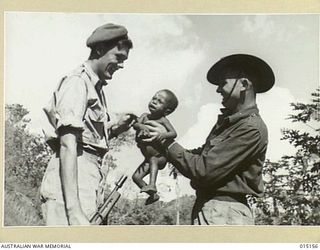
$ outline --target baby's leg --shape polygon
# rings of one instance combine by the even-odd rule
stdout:
[[[143,181],[143,179],[149,172],[149,164],[145,161],[141,163],[134,173],[132,177],[133,180],[138,187],[141,188],[147,185],[145,181]]]
[[[163,169],[166,163],[167,162],[165,157],[159,156],[161,157],[151,156],[149,160],[149,166],[150,172],[149,185],[145,186],[140,190],[143,192],[147,192],[148,194],[152,194],[157,192],[156,185],[156,180],[158,172],[158,169]]]
[[[158,164],[152,164],[152,160],[150,163],[150,183],[147,187],[146,185],[145,188],[148,187],[154,187],[154,188],[157,192],[156,185],[156,181],[158,170],[162,170],[165,166],[167,162],[166,158],[162,156],[160,157],[155,157],[156,159],[156,161],[154,161]],[[152,192],[146,201],[145,204],[148,205],[152,204],[160,199],[160,197],[155,191],[153,194]]]
[[[149,161],[150,165],[150,178],[149,185],[155,187],[156,183],[156,181],[159,168],[160,170],[163,169],[167,162],[166,158],[162,156],[158,157],[151,157]]]

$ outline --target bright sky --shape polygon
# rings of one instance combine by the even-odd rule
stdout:
[[[311,93],[319,86],[319,15],[202,15],[110,14],[36,13],[8,12],[5,17],[5,103],[21,103],[29,110],[32,121],[30,129],[38,133],[46,123],[46,119],[42,112],[59,80],[64,74],[78,66],[88,58],[89,50],[85,45],[86,39],[96,27],[111,22],[126,26],[134,45],[124,68],[116,73],[105,89],[108,100],[110,112],[133,112],[138,115],[147,110],[147,102],[158,89],[168,88],[175,92],[180,102],[176,111],[168,117],[178,132],[179,141],[188,148],[194,148],[202,145],[207,135],[215,122],[220,106],[221,98],[215,91],[215,87],[207,82],[206,73],[213,63],[227,55],[237,53],[253,54],[264,59],[273,68],[276,79],[275,87],[267,93],[258,96],[258,106],[262,116],[269,129],[269,145],[267,157],[272,160],[278,160],[282,155],[293,153],[293,148],[285,141],[280,141],[280,129],[299,125],[290,123],[286,118],[291,111],[289,103],[298,101],[309,102]],[[119,168],[114,176],[123,172],[132,173],[142,159],[139,151],[135,148],[128,148],[117,154]],[[168,180],[165,171],[160,178],[164,190],[170,188],[174,199],[174,182]],[[188,182],[181,178],[181,194],[190,192]],[[163,199],[169,199],[167,193]]]

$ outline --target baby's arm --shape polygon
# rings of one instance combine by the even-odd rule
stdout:
[[[167,132],[163,133],[158,136],[158,140],[169,139],[173,139],[177,137],[177,134],[174,128],[170,122],[167,118],[163,118],[163,120],[162,118],[160,122],[167,130]]]

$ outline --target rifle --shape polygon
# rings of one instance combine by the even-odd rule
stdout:
[[[121,195],[118,191],[122,186],[126,180],[127,178],[127,176],[122,175],[119,180],[115,183],[115,187],[114,188],[108,196],[105,201],[95,214],[91,217],[90,222],[92,224],[97,225],[101,225],[105,220],[112,209],[119,199]]]

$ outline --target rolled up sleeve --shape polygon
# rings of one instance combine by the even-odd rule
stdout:
[[[211,186],[226,178],[231,175],[241,167],[243,167],[243,162],[255,153],[258,149],[261,138],[259,130],[253,127],[246,127],[244,126],[233,133],[222,140],[217,140],[213,139],[209,141],[210,145],[208,150],[204,150],[201,154],[194,153],[187,150],[177,143],[168,149],[169,158],[172,164],[186,177],[198,183],[202,186],[211,185]]]
[[[56,94],[56,113],[57,123],[56,127],[57,131],[60,127],[71,127],[83,130],[84,129],[83,118],[86,110],[87,98],[87,91],[86,86],[84,80],[77,76],[73,76],[66,80],[65,80]]]

